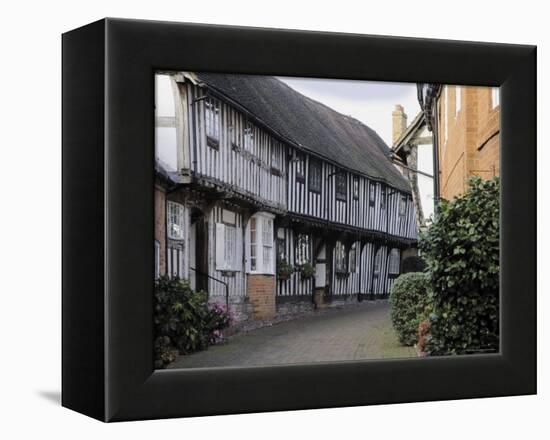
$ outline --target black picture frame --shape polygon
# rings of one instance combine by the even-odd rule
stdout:
[[[331,407],[528,394],[536,394],[536,46],[435,40],[115,19],[105,19],[62,35],[63,181],[62,405],[103,421],[111,421]],[[214,368],[154,371],[153,364],[153,285],[154,77],[155,69],[267,74],[285,76],[501,86],[501,349],[499,354],[411,359],[343,362],[249,368]]]

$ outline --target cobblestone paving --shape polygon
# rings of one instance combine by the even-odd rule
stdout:
[[[214,346],[205,351],[179,357],[169,368],[220,367],[231,366],[255,366],[369,359],[414,357],[416,354],[414,348],[400,346],[391,324],[389,313],[389,305],[386,301],[364,302],[358,307],[350,309],[326,311],[312,316],[280,323],[233,336],[226,343]]]

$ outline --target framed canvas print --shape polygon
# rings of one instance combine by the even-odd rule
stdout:
[[[528,394],[536,393],[535,179],[536,53],[535,46],[447,41],[114,19],[105,19],[63,34],[63,405],[103,421],[113,421]]]

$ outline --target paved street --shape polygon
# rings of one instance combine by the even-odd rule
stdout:
[[[389,314],[389,305],[385,300],[375,302],[366,302],[355,308],[340,310],[329,310],[304,318],[280,323],[231,337],[227,343],[210,347],[208,350],[180,357],[168,368],[182,368],[236,366],[264,366],[269,365],[386,358],[411,357],[417,356],[413,348],[400,346],[391,325]]]

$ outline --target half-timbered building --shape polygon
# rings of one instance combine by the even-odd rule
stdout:
[[[374,131],[365,125],[297,92],[275,77],[177,72],[156,73],[155,134],[156,154],[155,211],[155,276],[165,275],[190,279],[193,288],[207,290],[211,301],[227,302],[236,320],[272,318],[275,314],[386,296],[400,270],[401,252],[415,243],[417,237],[414,207],[408,182],[389,160],[390,149]]]

